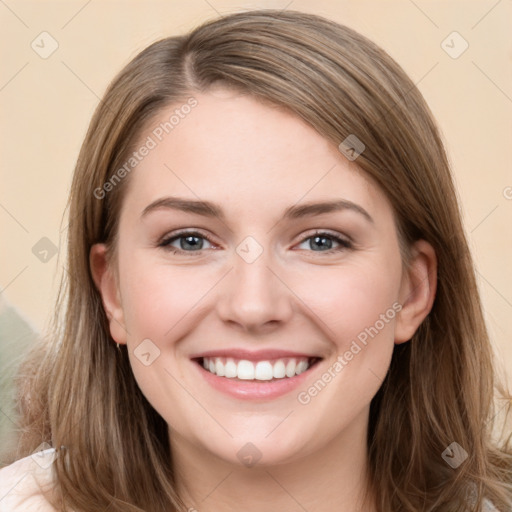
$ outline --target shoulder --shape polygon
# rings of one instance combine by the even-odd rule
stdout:
[[[53,486],[53,479],[52,464],[56,457],[55,449],[41,450],[10,465],[0,469],[0,512],[12,512],[16,511],[33,512],[57,512],[45,498],[44,493],[50,491]]]

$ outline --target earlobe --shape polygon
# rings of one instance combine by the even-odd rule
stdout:
[[[101,296],[104,309],[109,322],[111,336],[118,344],[126,344],[126,330],[124,322],[124,316],[117,282],[115,277],[113,268],[108,265],[107,256],[107,248],[105,244],[94,244],[91,248],[89,255],[89,262],[92,276],[95,284]]]
[[[418,240],[411,248],[411,259],[407,272],[403,277],[400,292],[400,302],[402,306],[395,325],[395,344],[399,344],[410,340],[420,325],[430,312],[434,302],[437,286],[437,259],[435,251],[431,244],[423,240]]]

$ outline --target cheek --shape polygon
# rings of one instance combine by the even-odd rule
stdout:
[[[365,262],[358,265],[348,265],[336,270],[325,268],[315,273],[316,279],[301,288],[304,301],[317,316],[316,325],[320,326],[334,349],[325,365],[323,374],[307,388],[301,389],[297,396],[298,402],[308,408],[310,404],[320,410],[326,408],[331,411],[328,426],[332,435],[353,415],[368,405],[377,392],[388,370],[394,347],[394,329],[396,314],[402,307],[397,303],[400,274],[400,262],[386,265],[380,261],[374,264]],[[314,426],[319,428],[315,421]]]
[[[375,324],[382,337],[392,336],[393,322],[397,312],[393,308],[398,296],[400,273],[396,263],[392,266],[364,261],[336,268],[332,267],[319,268],[310,273],[307,280],[303,278],[296,279],[295,289],[307,307],[323,322],[316,322],[325,328],[325,335],[336,343],[338,350],[345,350],[352,340],[364,337],[364,333]]]
[[[121,291],[125,324],[132,340],[139,337],[154,339],[155,343],[159,344],[172,333],[173,338],[179,337],[180,327],[187,325],[187,316],[196,307],[201,307],[202,299],[215,283],[215,276],[210,272],[205,272],[185,266],[168,265],[141,252],[120,263],[120,269],[122,273],[124,264],[124,278],[121,284]]]

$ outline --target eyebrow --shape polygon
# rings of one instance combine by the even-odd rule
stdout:
[[[292,220],[310,216],[317,216],[322,214],[346,210],[353,211],[360,214],[369,222],[374,224],[374,220],[366,210],[357,204],[351,201],[343,199],[330,201],[305,203],[288,207],[283,214],[283,219],[288,220]],[[207,217],[216,217],[225,222],[225,215],[221,207],[209,201],[194,200],[176,197],[163,197],[146,206],[141,215],[142,218],[154,211],[162,209],[172,209],[196,214]]]

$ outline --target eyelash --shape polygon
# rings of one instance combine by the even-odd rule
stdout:
[[[192,251],[186,251],[169,246],[173,241],[190,236],[194,236],[205,239],[212,244],[215,244],[211,238],[205,234],[195,231],[181,231],[163,239],[157,246],[174,254],[201,254],[204,250]],[[345,250],[349,250],[353,248],[353,244],[348,240],[328,232],[319,230],[314,233],[306,237],[299,242],[300,244],[312,238],[319,236],[332,240],[340,245],[336,248],[331,249],[324,251],[308,251],[321,254],[333,254]]]

